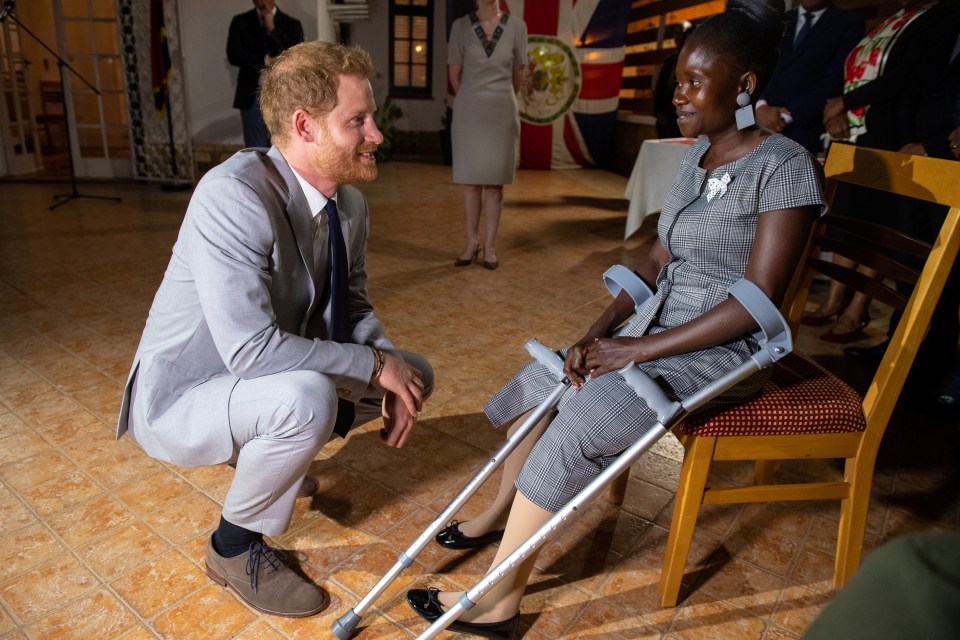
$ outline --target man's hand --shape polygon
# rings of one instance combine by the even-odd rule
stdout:
[[[825,122],[825,129],[832,140],[846,140],[849,136],[849,127],[847,119],[845,115],[841,115],[833,118]]]
[[[421,371],[388,353],[384,353],[384,366],[377,381],[386,391],[383,407],[385,428],[381,435],[384,442],[390,446],[401,447],[422,408],[423,383]]]
[[[405,405],[398,395],[392,392],[387,392],[384,396],[382,404],[382,415],[384,426],[380,433],[381,441],[388,446],[401,449],[417,420],[417,416],[409,413]]]
[[[924,156],[928,155],[925,149],[921,143],[908,143],[902,147],[898,152],[901,153]]]
[[[846,110],[843,101],[841,97],[837,97],[828,99],[823,114],[823,121],[826,125],[828,121],[844,114]]]
[[[960,125],[949,134],[948,139],[950,150],[953,155],[956,159],[960,160]]]
[[[258,9],[258,13],[261,23],[268,34],[274,30],[275,25],[275,21],[272,7],[268,8],[264,7],[263,9]]]
[[[782,132],[788,122],[780,114],[788,116],[792,115],[787,108],[769,105],[764,105],[756,108],[756,117],[759,124],[765,128],[778,133]]]

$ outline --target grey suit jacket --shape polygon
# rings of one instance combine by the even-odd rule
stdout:
[[[369,229],[367,204],[359,190],[346,185],[336,195],[350,266],[352,344],[341,344],[326,339],[330,330],[323,318],[326,273],[313,274],[314,255],[312,216],[299,182],[276,147],[269,150],[245,149],[204,175],[191,199],[165,275],[152,304],[124,394],[117,429],[118,438],[127,430],[132,383],[136,377],[136,439],[151,456],[183,465],[215,464],[231,458],[233,445],[228,423],[228,398],[237,381],[293,370],[309,370],[325,374],[334,382],[339,396],[357,402],[368,390],[375,357],[366,344],[394,351],[373,311],[366,292],[365,254]],[[150,426],[191,389],[203,383],[205,392],[188,396],[196,405],[198,420],[159,430]],[[326,220],[323,215],[317,243],[327,246]]]

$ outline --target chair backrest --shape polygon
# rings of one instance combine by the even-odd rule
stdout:
[[[46,115],[63,115],[64,96],[60,82],[56,81],[40,81],[39,86],[41,114]]]
[[[826,159],[825,172],[828,182],[828,200],[832,200],[837,183],[848,183],[948,206],[949,210],[932,246],[889,227],[829,214],[822,217],[815,227],[801,273],[795,282],[795,295],[788,297],[788,322],[795,333],[800,323],[814,271],[818,271],[903,312],[902,318],[864,398],[863,407],[868,426],[870,444],[877,446],[902,389],[960,246],[960,162],[883,151],[843,144],[833,144]],[[834,252],[880,272],[877,278],[871,278],[859,271],[840,267],[819,257],[823,251]],[[912,294],[907,298],[896,290],[896,281],[913,285]]]

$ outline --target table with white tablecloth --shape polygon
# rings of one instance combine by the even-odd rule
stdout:
[[[672,138],[644,140],[625,190],[625,197],[629,202],[625,233],[626,240],[640,227],[647,216],[660,210],[662,203],[676,176],[683,157],[689,147],[696,140],[688,138]]]

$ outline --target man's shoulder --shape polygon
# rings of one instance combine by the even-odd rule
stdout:
[[[291,25],[295,24],[301,27],[302,30],[302,25],[299,19],[296,18],[289,14],[284,13],[278,8],[275,17],[275,21],[284,21]]]
[[[859,26],[862,28],[864,21],[860,15],[852,11],[839,8],[830,4],[823,16],[830,22],[834,22],[842,25],[846,27]]]
[[[236,14],[232,17],[232,22],[237,23],[248,22],[251,20],[255,20],[259,25],[259,19],[257,16],[255,8],[250,10],[246,11]]]
[[[198,191],[204,192],[209,190],[220,191],[233,188],[244,190],[245,188],[260,192],[265,189],[271,191],[276,189],[289,190],[282,185],[287,185],[292,178],[292,173],[289,180],[281,168],[282,160],[273,157],[266,149],[256,148],[248,148],[240,151],[212,169],[203,177],[198,185]]]
[[[265,174],[265,162],[267,158],[266,150],[259,148],[248,148],[238,151],[208,172],[206,176],[219,177]]]

